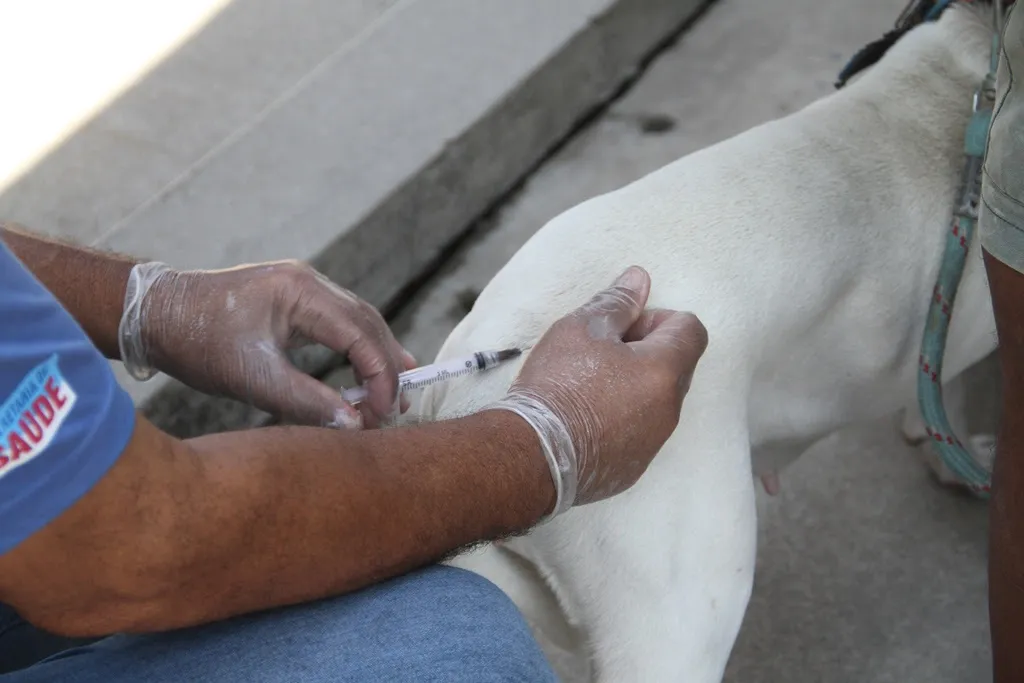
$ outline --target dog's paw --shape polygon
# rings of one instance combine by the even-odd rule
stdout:
[[[925,443],[917,449],[926,465],[940,484],[953,488],[966,488],[959,479],[945,463],[929,438]],[[967,437],[966,447],[976,462],[987,471],[991,472],[995,456],[995,436],[990,434],[978,434]]]
[[[976,434],[970,436],[968,440],[969,448],[977,463],[991,473],[994,465],[996,449],[996,438],[994,434]]]

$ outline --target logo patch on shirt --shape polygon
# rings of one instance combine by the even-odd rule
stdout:
[[[0,478],[44,452],[58,431],[77,400],[77,395],[62,375],[58,365],[58,356],[54,354],[27,374],[7,399],[0,406]]]

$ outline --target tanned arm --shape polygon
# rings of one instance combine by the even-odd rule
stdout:
[[[551,327],[534,347],[515,386],[531,399],[530,414],[555,433],[546,452],[531,422],[508,410],[491,410],[449,421],[381,431],[278,427],[176,441],[138,416],[128,445],[90,490],[56,518],[0,556],[0,599],[33,623],[55,633],[78,636],[171,629],[351,591],[435,561],[464,546],[523,531],[554,510],[560,492],[577,491],[562,506],[616,494],[636,482],[677,424],[686,387],[706,344],[706,332],[695,317],[671,311],[644,312],[651,278],[636,267]],[[366,304],[302,268],[253,265],[269,286],[221,320],[200,343],[194,365],[209,375],[208,355],[217,351],[233,362],[240,350],[230,338],[246,339],[252,327],[269,326],[267,344],[286,343],[296,334],[351,350],[371,370],[395,354],[371,345],[397,346],[380,317]],[[108,351],[114,347],[127,266],[93,261],[87,268],[109,268],[87,300],[64,283],[79,275],[47,258],[29,264],[46,281],[48,271],[63,273],[51,286],[76,315]],[[210,301],[209,292],[230,293],[238,270],[191,277],[200,279],[229,278],[223,287],[213,283],[159,307],[173,324],[179,305]],[[268,367],[226,364],[245,394]],[[604,370],[604,380],[578,383],[571,365],[581,357]],[[316,393],[322,385],[282,375],[306,393]],[[623,376],[637,379],[610,393],[608,382]],[[602,483],[604,490],[588,494],[580,481]],[[634,428],[638,413],[644,425],[638,437]],[[31,253],[33,240],[21,244],[21,253]],[[592,329],[611,330],[610,335],[594,337]],[[347,317],[360,325],[331,324]],[[107,419],[126,420],[124,411]]]
[[[0,601],[12,605],[31,622],[60,634],[82,636],[175,628],[350,591],[435,561],[465,545],[526,530],[554,507],[554,486],[536,434],[522,419],[507,411],[486,411],[469,417],[410,428],[359,432],[277,427],[176,441],[140,418],[128,448],[97,486],[48,526],[0,558]]]
[[[110,359],[119,359],[117,331],[124,304],[125,290],[131,268],[138,262],[128,258],[67,244],[30,233],[17,224],[0,222],[0,237],[14,254],[61,303],[79,323],[96,346]]]

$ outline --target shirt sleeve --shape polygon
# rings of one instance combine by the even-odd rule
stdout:
[[[115,462],[131,438],[136,418],[131,398],[117,382],[110,365],[56,298],[0,243],[0,554],[5,553],[50,522],[90,490]]]

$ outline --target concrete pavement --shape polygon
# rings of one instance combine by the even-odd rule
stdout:
[[[0,151],[0,215],[35,228],[106,248],[161,259],[179,267],[217,267],[280,258],[304,259],[379,307],[386,307],[471,224],[581,122],[629,81],[649,56],[701,9],[705,0],[475,0],[193,0],[169,4],[153,16],[140,16],[139,3],[103,0],[85,10],[72,0],[3,4],[0,15],[8,32],[19,36],[2,68],[18,88],[7,93],[16,106],[0,110],[0,131],[9,138]],[[158,378],[140,385],[119,374],[126,387],[160,424],[181,434],[248,424],[262,417],[236,404],[211,401]],[[305,370],[317,371],[328,356],[314,351],[299,358]],[[28,112],[69,112],[35,121]],[[74,31],[46,30],[71,21]]]

